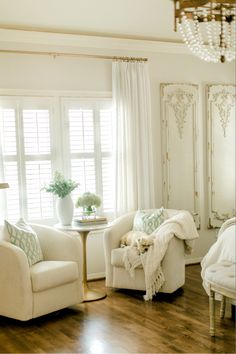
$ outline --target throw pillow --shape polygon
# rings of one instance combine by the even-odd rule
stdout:
[[[163,206],[162,208],[150,211],[141,210],[137,211],[135,217],[134,216],[133,229],[135,231],[140,231],[144,232],[149,235],[163,223],[165,219],[164,210]]]
[[[5,225],[9,234],[11,243],[21,248],[25,253],[27,257],[29,265],[30,266],[44,259],[43,258],[43,257],[39,241],[37,235],[34,231],[30,226],[31,225],[27,225],[23,219],[21,219],[15,224],[13,224],[5,220]]]

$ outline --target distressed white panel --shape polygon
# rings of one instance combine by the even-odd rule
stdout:
[[[198,86],[190,84],[161,84],[161,99],[162,121],[162,147],[163,155],[162,159],[163,165],[163,199],[165,208],[184,209],[190,211],[194,217],[196,225],[200,229],[199,202],[199,186],[197,166],[198,157],[197,150],[198,131],[197,126],[197,113],[198,91]]]
[[[235,216],[235,97],[236,99],[235,91],[236,87],[228,85],[209,85],[207,94],[208,118],[208,169],[209,223],[209,227],[220,227],[225,220],[231,217]]]

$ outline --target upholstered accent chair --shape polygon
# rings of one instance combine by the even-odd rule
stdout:
[[[50,227],[35,224],[31,226],[36,233],[38,237],[43,255],[43,260],[30,266],[23,250],[17,246],[9,242],[9,236],[5,227],[0,226],[0,315],[24,321],[41,316],[78,303],[83,301],[82,284],[82,254],[80,240],[76,237],[56,230]]]
[[[145,291],[145,278],[142,266],[137,267],[135,270],[135,276],[131,277],[129,273],[125,268],[123,260],[124,252],[124,248],[120,248],[120,241],[122,236],[132,230],[134,219],[136,212],[131,212],[124,215],[117,219],[109,229],[105,230],[104,235],[105,267],[106,266],[106,287],[140,290]],[[159,292],[172,293],[185,284],[185,256],[184,241],[179,239],[180,238],[173,237],[169,244],[161,265],[162,265],[162,269],[165,279],[164,283]],[[171,209],[165,209],[168,218],[169,218],[175,215],[180,211]]]

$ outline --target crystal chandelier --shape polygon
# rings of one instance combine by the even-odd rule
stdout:
[[[208,1],[200,0],[174,0],[175,4],[175,30],[176,32],[178,27],[185,43],[194,54],[201,59],[210,62],[229,62],[235,59],[235,43],[236,39],[235,35],[236,27],[236,0],[212,0]]]

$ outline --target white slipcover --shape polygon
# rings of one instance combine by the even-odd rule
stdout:
[[[23,250],[9,242],[5,227],[0,226],[0,315],[24,321],[70,306],[83,301],[82,284],[82,253],[80,239],[75,236],[69,235],[49,227],[40,225],[32,224],[31,226],[37,234],[43,254],[43,261],[37,263],[30,267],[28,263],[27,258]]]

